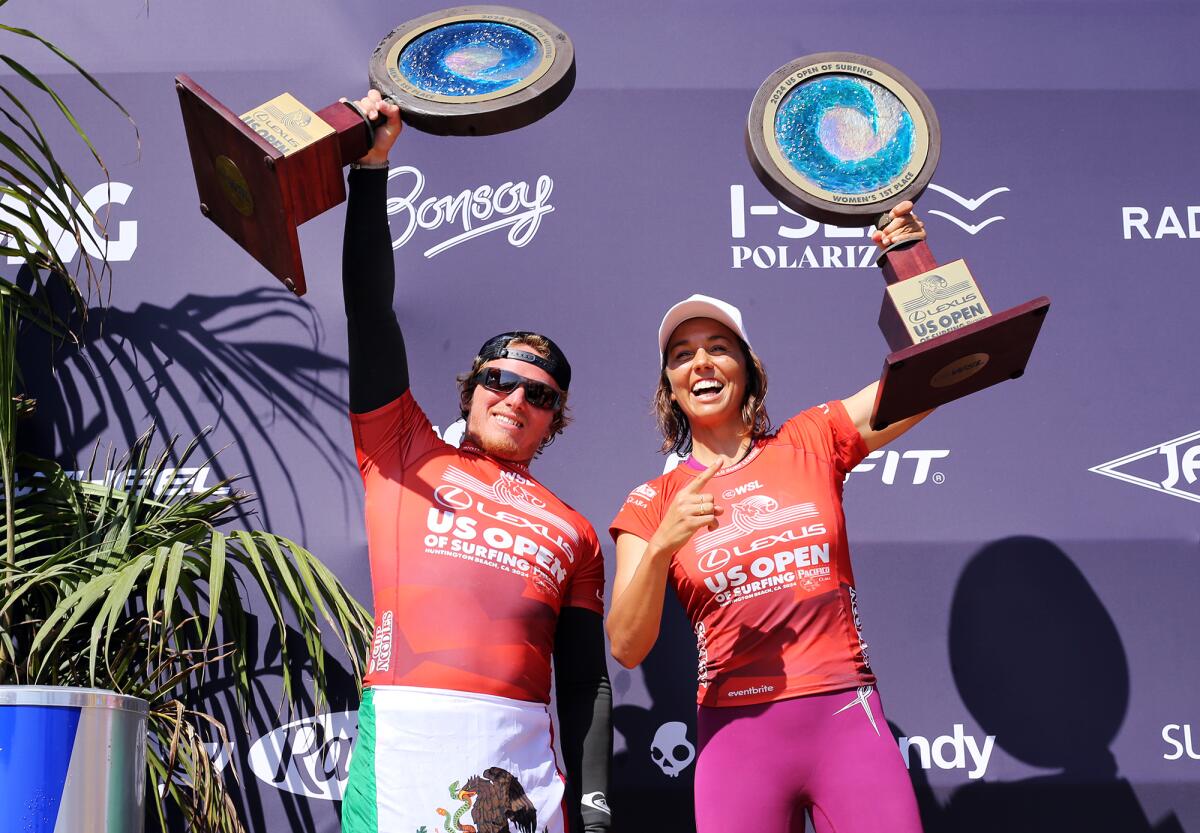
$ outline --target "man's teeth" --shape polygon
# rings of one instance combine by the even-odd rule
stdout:
[[[511,418],[501,415],[496,415],[496,420],[502,421],[515,427],[521,427],[521,423]]]

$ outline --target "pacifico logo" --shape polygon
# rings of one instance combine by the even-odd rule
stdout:
[[[357,723],[357,712],[341,712],[310,717],[284,725],[259,738],[250,749],[247,761],[256,778],[279,789],[312,798],[341,800],[347,778]]]
[[[1187,435],[1134,452],[1091,468],[1089,471],[1131,484],[1191,501],[1200,503],[1200,486],[1196,483],[1200,475],[1200,430]]]
[[[98,184],[86,192],[77,207],[64,206],[48,191],[43,195],[36,213],[39,221],[46,231],[59,258],[65,263],[71,262],[77,255],[80,243],[72,234],[57,223],[53,215],[46,210],[50,208],[64,216],[74,213],[82,227],[92,232],[82,234],[82,245],[86,254],[94,258],[105,258],[109,261],[129,261],[137,247],[137,220],[121,220],[115,224],[115,234],[111,233],[113,226],[110,209],[111,205],[126,205],[134,189],[129,184],[113,181]],[[6,193],[0,201],[0,222],[8,224],[30,236],[34,233],[24,218],[28,215],[28,209],[24,202]],[[12,246],[12,236],[4,233],[0,238],[0,245]],[[20,256],[8,256],[8,264],[23,264],[25,259]],[[96,223],[107,224],[105,229],[97,228]],[[27,195],[31,190],[23,188]]]
[[[498,231],[507,231],[507,240],[513,247],[523,247],[531,241],[539,229],[543,216],[555,210],[548,202],[554,183],[549,176],[542,174],[532,183],[507,181],[497,186],[483,185],[451,195],[422,197],[426,182],[424,174],[414,166],[400,166],[389,171],[389,182],[400,180],[389,190],[402,192],[400,196],[388,197],[387,214],[397,219],[392,228],[400,227],[402,231],[393,242],[393,249],[401,248],[413,238],[418,229],[429,232],[437,231],[443,226],[454,227],[457,232],[426,249],[423,254],[427,258],[431,258],[466,241]]]

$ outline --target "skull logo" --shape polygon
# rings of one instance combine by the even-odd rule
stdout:
[[[651,746],[651,757],[655,764],[668,776],[674,778],[684,769],[692,763],[695,757],[695,748],[686,738],[686,723],[673,721],[662,724],[656,733]]]

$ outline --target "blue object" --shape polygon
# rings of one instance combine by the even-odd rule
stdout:
[[[471,21],[444,25],[423,33],[404,48],[398,61],[400,71],[410,83],[427,92],[449,96],[470,96],[497,92],[521,82],[539,67],[543,57],[542,45],[529,33],[517,27],[501,23]]]
[[[100,833],[140,833],[144,824],[145,752],[147,705],[144,701],[102,690],[23,686],[0,686],[0,781],[3,796],[0,833],[74,833],[84,830]]]
[[[797,85],[779,105],[775,119],[775,139],[782,153],[794,169],[819,188],[839,194],[860,194],[872,192],[891,183],[904,172],[912,159],[914,132],[912,117],[899,99],[882,85],[853,76],[832,74],[817,77]]]

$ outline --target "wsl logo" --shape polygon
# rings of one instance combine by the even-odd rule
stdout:
[[[401,195],[389,197],[387,205],[388,216],[397,218],[402,231],[393,242],[393,248],[398,249],[410,241],[419,229],[428,232],[438,231],[442,226],[455,227],[456,232],[427,249],[423,253],[426,258],[431,258],[464,242],[499,231],[506,231],[508,243],[517,248],[526,246],[536,234],[545,215],[556,210],[549,202],[554,180],[543,174],[532,183],[507,181],[497,186],[483,185],[451,195],[423,197],[426,182],[424,174],[413,166],[400,166],[389,171],[389,182],[400,180],[392,189],[401,191]]]
[[[1195,502],[1200,503],[1200,484],[1196,483],[1200,475],[1200,430],[1187,435],[1141,450],[1093,467],[1089,471],[1117,479],[1127,483]]]

